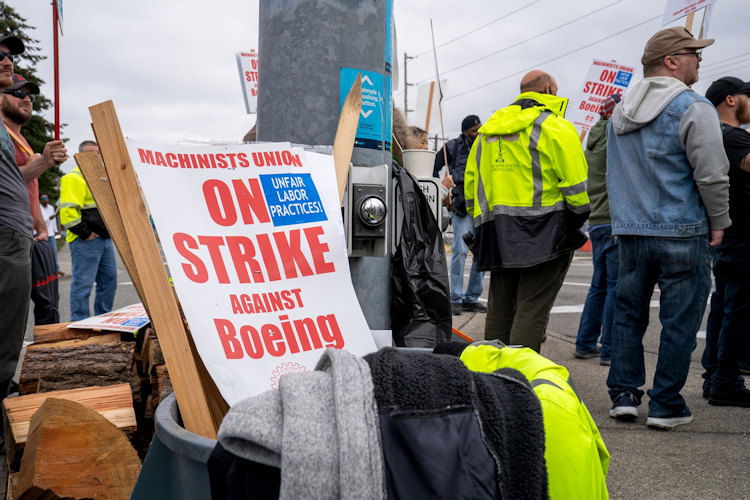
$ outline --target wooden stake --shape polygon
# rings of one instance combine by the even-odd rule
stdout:
[[[358,74],[343,104],[341,111],[333,144],[333,155],[340,201],[342,203],[347,182],[349,170],[362,104],[361,73]]]
[[[219,397],[200,374],[199,362],[191,349],[189,334],[183,322],[179,304],[170,285],[158,246],[146,214],[145,206],[139,193],[136,178],[112,100],[89,107],[95,132],[107,173],[121,216],[127,239],[131,247],[137,272],[141,279],[144,295],[149,305],[149,316],[158,335],[168,369],[171,376],[182,419],[187,430],[215,440],[220,420],[212,407],[221,406],[210,400]]]
[[[99,153],[91,151],[91,152],[78,153],[74,155],[74,159],[83,174],[87,184],[94,197],[99,211],[137,292],[137,293],[148,314],[148,305],[145,299],[141,282],[133,255],[131,246],[124,228],[121,215],[109,180],[105,166]]]
[[[694,20],[695,12],[692,12],[687,15],[686,20],[685,28],[689,31],[692,32],[692,28]]]
[[[432,108],[432,104],[434,93],[435,86],[435,82],[431,80],[428,98],[428,103],[427,107],[426,120],[424,128],[425,131],[429,131],[429,127],[430,123]]]

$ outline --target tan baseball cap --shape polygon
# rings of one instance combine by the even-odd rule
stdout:
[[[643,65],[656,61],[668,55],[676,53],[684,49],[700,49],[708,46],[714,43],[715,39],[695,39],[691,33],[684,27],[674,27],[662,30],[653,35],[646,43],[641,61]]]

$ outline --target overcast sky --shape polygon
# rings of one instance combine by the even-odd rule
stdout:
[[[60,38],[62,122],[69,124],[64,131],[72,147],[91,136],[88,106],[111,98],[115,102],[124,133],[129,137],[169,143],[183,139],[204,140],[240,140],[256,119],[245,112],[234,53],[258,47],[258,0],[215,0],[208,2],[176,0],[114,2],[98,0],[64,0],[64,36]],[[560,95],[575,98],[593,58],[610,59],[637,66],[634,82],[641,78],[639,61],[645,41],[660,28],[666,0],[504,0],[432,1],[395,0],[395,10],[399,66],[403,66],[403,52],[419,57],[408,62],[409,84],[433,78],[434,70],[428,20],[433,18],[441,74],[447,80],[445,116],[448,135],[457,135],[463,116],[476,113],[483,120],[515,98],[522,74],[536,66],[556,76]],[[750,81],[750,50],[747,33],[750,16],[747,0],[717,0],[707,36],[718,40],[704,51],[700,81],[693,88],[702,94],[712,80],[729,73]],[[42,91],[49,97],[53,96],[51,10],[49,0],[5,0],[36,29],[32,34],[51,58],[38,64],[39,75],[47,82]],[[416,86],[409,90],[410,109],[416,102]],[[403,90],[394,95],[396,104],[403,107]],[[698,34],[702,12],[695,19],[693,33]],[[73,168],[71,159],[63,169]],[[672,25],[684,25],[684,19]]]

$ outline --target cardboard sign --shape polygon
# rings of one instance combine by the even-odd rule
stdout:
[[[589,131],[600,118],[599,112],[601,102],[607,97],[614,94],[621,94],[628,86],[633,78],[634,66],[623,65],[613,61],[594,59],[576,99],[571,99],[568,105],[566,116],[569,121],[573,123],[579,132]]]
[[[236,54],[237,61],[246,109],[248,114],[257,113],[258,81],[258,55],[256,51],[252,50],[248,52],[240,52]]]
[[[691,13],[714,4],[717,0],[667,0],[665,10],[662,21],[663,26],[671,23]]]
[[[440,131],[439,89],[435,80],[418,85],[417,102],[413,119],[413,123],[427,131]],[[440,87],[445,93],[447,86],[447,80],[443,79],[440,83]]]
[[[173,281],[198,352],[224,398],[231,404],[277,386],[280,376],[287,372],[312,371],[325,347],[331,347],[362,355],[376,348],[352,287],[332,157],[304,151],[284,144],[191,147],[158,145],[128,140],[129,152],[155,223]]]
[[[138,303],[113,311],[97,316],[92,317],[69,324],[66,328],[101,330],[128,333],[135,333],[143,327],[150,323],[150,321],[142,304]]]
[[[342,107],[345,99],[358,74],[362,73],[362,107],[355,139],[355,147],[390,151],[391,147],[391,89],[390,77],[374,71],[369,71],[351,68],[340,68],[340,108]]]

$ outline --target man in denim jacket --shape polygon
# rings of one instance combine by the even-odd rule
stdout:
[[[648,325],[650,302],[655,284],[659,284],[661,332],[659,355],[649,402],[647,426],[665,429],[692,422],[692,415],[680,393],[686,379],[711,284],[711,247],[719,246],[725,229],[730,226],[727,158],[724,152],[719,119],[713,105],[688,87],[697,81],[702,48],[712,44],[713,40],[696,40],[685,28],[676,27],[659,31],[647,42],[642,59],[645,78],[631,89],[615,109],[608,130],[607,181],[613,232],[620,240],[620,269],[616,292],[617,298],[612,336],[612,363],[607,383],[613,404],[610,417],[631,420],[637,418],[645,376],[642,339]]]

